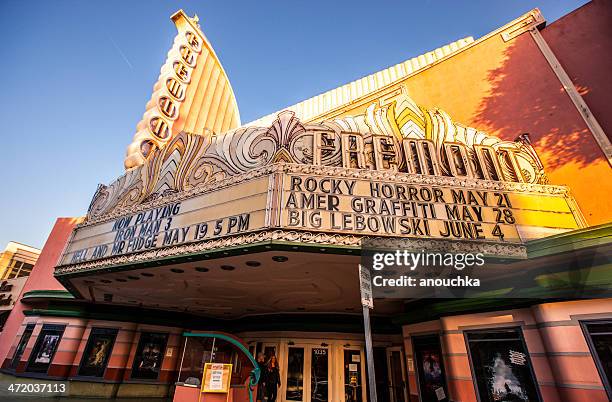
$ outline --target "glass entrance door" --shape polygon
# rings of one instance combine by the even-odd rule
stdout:
[[[278,359],[278,345],[275,343],[263,343],[261,347],[262,347],[262,353],[264,353],[265,360],[267,363],[272,356],[276,356]]]
[[[344,349],[343,353],[344,369],[344,386],[345,402],[363,402],[363,382],[364,376],[362,375],[361,352],[359,349]]]
[[[325,347],[311,347],[310,372],[310,402],[325,402],[329,401],[329,380],[330,368],[329,349]]]
[[[392,348],[387,348],[388,372],[390,393],[390,400],[393,402],[406,402],[408,399],[406,385],[406,375],[402,357],[402,351],[401,347],[394,347]]]
[[[304,387],[305,347],[299,347],[289,346],[288,350],[287,359],[286,397],[286,401],[304,401]]]
[[[331,400],[330,395],[329,381],[330,377],[330,352],[329,348],[325,346],[305,345],[289,345],[287,351],[287,369],[285,393],[285,400],[295,402],[327,402]]]

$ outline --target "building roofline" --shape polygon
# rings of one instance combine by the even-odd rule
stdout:
[[[387,90],[398,82],[418,74],[475,46],[496,35],[501,35],[504,41],[508,41],[535,27],[541,28],[545,25],[546,21],[537,7],[528,12],[487,34],[475,40],[470,36],[450,43],[444,46],[412,58],[379,71],[284,108],[242,125],[243,126],[269,126],[279,113],[284,110],[292,110],[302,121],[319,121],[329,118],[349,105],[355,105],[364,99],[383,92]],[[376,81],[373,89],[368,90],[359,94],[359,84],[363,85],[364,80],[373,81],[377,79],[381,80],[382,86]],[[343,102],[327,107],[326,103],[333,103],[333,97],[342,96]],[[356,91],[358,96],[352,97],[351,91]],[[403,68],[405,72],[403,75],[397,73]],[[393,79],[384,79],[386,74]]]
[[[40,254],[41,253],[41,249],[16,241],[9,241],[6,246],[4,250],[1,252],[17,250],[18,249],[22,249]],[[11,243],[17,246],[19,246],[14,249],[11,248]]]

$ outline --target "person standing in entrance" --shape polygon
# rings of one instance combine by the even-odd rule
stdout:
[[[264,377],[266,373],[267,368],[265,362],[265,354],[261,352],[257,354],[256,361],[260,371],[260,377],[259,382],[257,387],[257,391],[256,402],[262,402],[264,399],[265,381]]]
[[[280,375],[277,359],[275,355],[271,355],[270,359],[266,368],[264,376],[265,382],[265,395],[267,402],[276,402],[278,389],[281,386]]]

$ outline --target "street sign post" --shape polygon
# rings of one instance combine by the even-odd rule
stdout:
[[[359,264],[360,291],[364,322],[364,327],[366,346],[366,356],[368,372],[368,385],[370,400],[370,402],[377,402],[376,387],[374,364],[373,349],[371,333],[371,328],[369,310],[373,308],[372,286],[371,275],[369,269]]]

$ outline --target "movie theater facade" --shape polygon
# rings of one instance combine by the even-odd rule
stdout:
[[[242,126],[230,81],[196,20],[179,11],[172,17],[178,32],[125,158],[126,173],[110,184],[98,186],[84,219],[59,219],[2,336],[3,379],[68,381],[71,396],[170,398],[175,401],[247,400],[257,376],[253,360],[259,352],[278,358],[280,369],[279,401],[367,401],[369,399],[358,269],[364,239],[400,239],[414,249],[478,253],[495,262],[530,261],[534,264],[562,266],[579,254],[605,273],[610,241],[609,208],[602,207],[610,190],[610,143],[594,111],[584,118],[578,109],[574,85],[559,93],[565,82],[547,61],[551,55],[542,49],[544,20],[536,9],[477,41],[467,38]],[[377,298],[371,311],[376,385],[378,401],[494,401],[512,397],[527,401],[606,401],[610,392],[612,332],[612,300],[549,298],[541,294],[519,299],[500,298],[433,300]],[[467,73],[462,64],[520,47],[533,67],[524,74],[541,74],[551,88],[536,88],[558,114],[551,117],[543,110],[539,127],[530,126],[509,134],[491,121],[476,129],[462,123],[420,92],[444,92],[437,84],[452,80],[444,97],[457,95],[456,83]],[[581,138],[570,143],[575,149],[550,155],[540,127],[556,120],[558,141],[567,141],[576,128]],[[574,13],[598,14],[606,5],[593,2]],[[584,175],[573,177],[577,163]],[[447,103],[463,115],[455,100]]]

